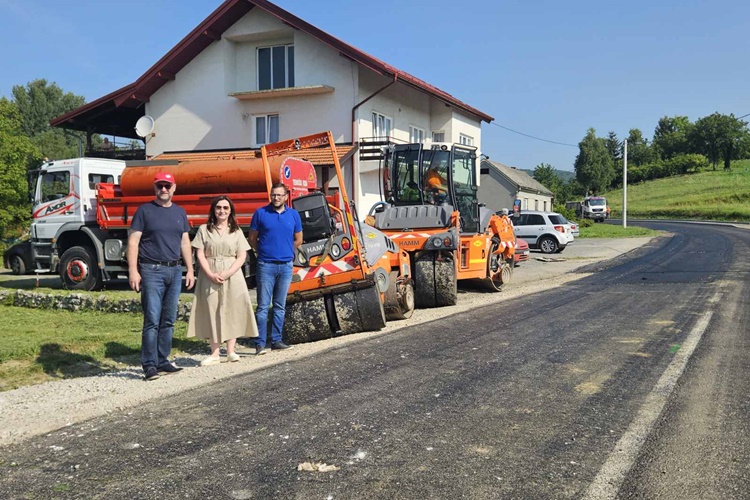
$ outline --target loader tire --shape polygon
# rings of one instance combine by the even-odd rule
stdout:
[[[412,316],[415,306],[413,285],[409,282],[397,285],[398,271],[391,271],[389,278],[389,287],[385,294],[385,302],[384,306],[387,320],[398,320],[407,319]]]
[[[438,260],[437,253],[430,253],[420,258],[415,264],[415,305],[419,308],[430,308],[455,305],[457,301],[457,284],[454,263],[449,260]]]
[[[284,326],[282,336],[289,344],[295,344],[315,341],[333,337],[333,333],[327,316],[324,297],[314,300],[304,301],[286,305]],[[265,332],[260,332],[262,336]]]
[[[435,260],[435,288],[436,306],[439,307],[454,305],[457,303],[457,282],[454,263],[451,261],[441,261]]]
[[[384,307],[377,286],[367,288],[333,296],[333,303],[338,325],[338,335],[344,335],[366,331],[376,331],[382,329],[386,323]]]

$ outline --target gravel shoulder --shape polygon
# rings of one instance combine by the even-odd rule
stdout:
[[[238,362],[204,367],[198,365],[203,356],[179,357],[173,361],[186,368],[177,374],[165,376],[148,383],[143,381],[140,366],[133,366],[121,371],[90,377],[61,380],[0,393],[0,447],[11,444],[95,417],[125,410],[155,399],[164,398],[190,389],[279,364],[291,362],[348,344],[375,337],[417,324],[558,287],[591,274],[587,272],[575,272],[580,268],[618,257],[650,242],[652,237],[611,239],[578,239],[562,253],[547,259],[545,255],[532,250],[530,260],[516,268],[512,282],[500,293],[487,293],[459,287],[458,305],[428,310],[416,310],[411,319],[389,323],[382,331],[345,336],[312,343],[297,345],[290,351],[274,352],[258,357],[248,351],[238,351],[243,358]]]

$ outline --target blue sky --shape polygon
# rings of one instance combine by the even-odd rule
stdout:
[[[631,128],[640,128],[649,139],[660,116],[686,115],[692,120],[717,112],[739,116],[750,114],[750,1],[634,0],[619,3],[596,0],[431,0],[381,0],[372,3],[347,0],[278,0],[274,3],[350,44],[436,86],[493,117],[496,124],[547,140],[576,145],[592,126],[600,137],[613,129],[622,139]],[[10,97],[12,86],[43,77],[91,101],[135,80],[220,4],[219,0],[0,0],[0,95]],[[546,162],[559,169],[572,170],[578,147],[552,144],[515,134],[493,124],[483,124],[483,150],[491,159],[524,169]]]

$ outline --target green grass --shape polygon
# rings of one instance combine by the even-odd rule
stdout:
[[[0,323],[0,391],[7,390],[57,379],[92,375],[132,365],[139,365],[141,338],[142,316],[138,314],[54,311],[0,305],[0,314],[4,320]],[[186,339],[187,323],[179,321],[176,325],[172,352],[177,355],[205,351],[206,341],[195,339]]]
[[[731,170],[727,172],[720,168],[715,171],[711,170],[698,173],[661,179],[628,186],[628,217],[639,218],[708,220],[750,222],[750,160],[733,161]],[[605,194],[613,212],[612,217],[619,218],[622,214],[622,190],[615,190]]]
[[[597,223],[587,227],[580,227],[580,238],[623,238],[628,237],[655,236],[661,233],[657,231],[637,226],[630,226],[624,229],[621,225]]]

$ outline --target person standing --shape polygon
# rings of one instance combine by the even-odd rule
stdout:
[[[141,293],[141,303],[144,315],[142,339],[141,364],[147,381],[159,379],[159,372],[173,373],[183,369],[169,361],[175,322],[182,283],[182,263],[187,267],[186,285],[189,290],[195,285],[191,247],[188,233],[190,228],[185,210],[172,202],[176,186],[174,175],[168,173],[158,173],[154,178],[155,200],[140,206],[133,216],[127,250],[130,288]]]
[[[201,367],[220,363],[220,346],[224,341],[227,345],[227,361],[232,362],[239,361],[240,357],[235,351],[236,339],[240,337],[258,337],[258,332],[248,289],[243,275],[240,271],[245,262],[249,245],[236,221],[234,203],[225,195],[220,195],[213,200],[210,207],[207,224],[201,225],[192,243],[201,270],[197,277],[196,292],[192,305],[187,336],[204,338],[210,341],[211,355],[201,361]]]
[[[254,213],[250,224],[249,241],[252,248],[256,250],[258,259],[256,276],[257,286],[257,301],[256,318],[259,335],[256,341],[256,355],[265,354],[269,308],[273,301],[273,315],[271,331],[271,349],[287,349],[291,347],[282,341],[282,334],[285,312],[286,298],[291,281],[295,250],[303,243],[303,237],[301,219],[297,211],[287,206],[288,190],[283,183],[274,183],[271,190],[271,202]]]

